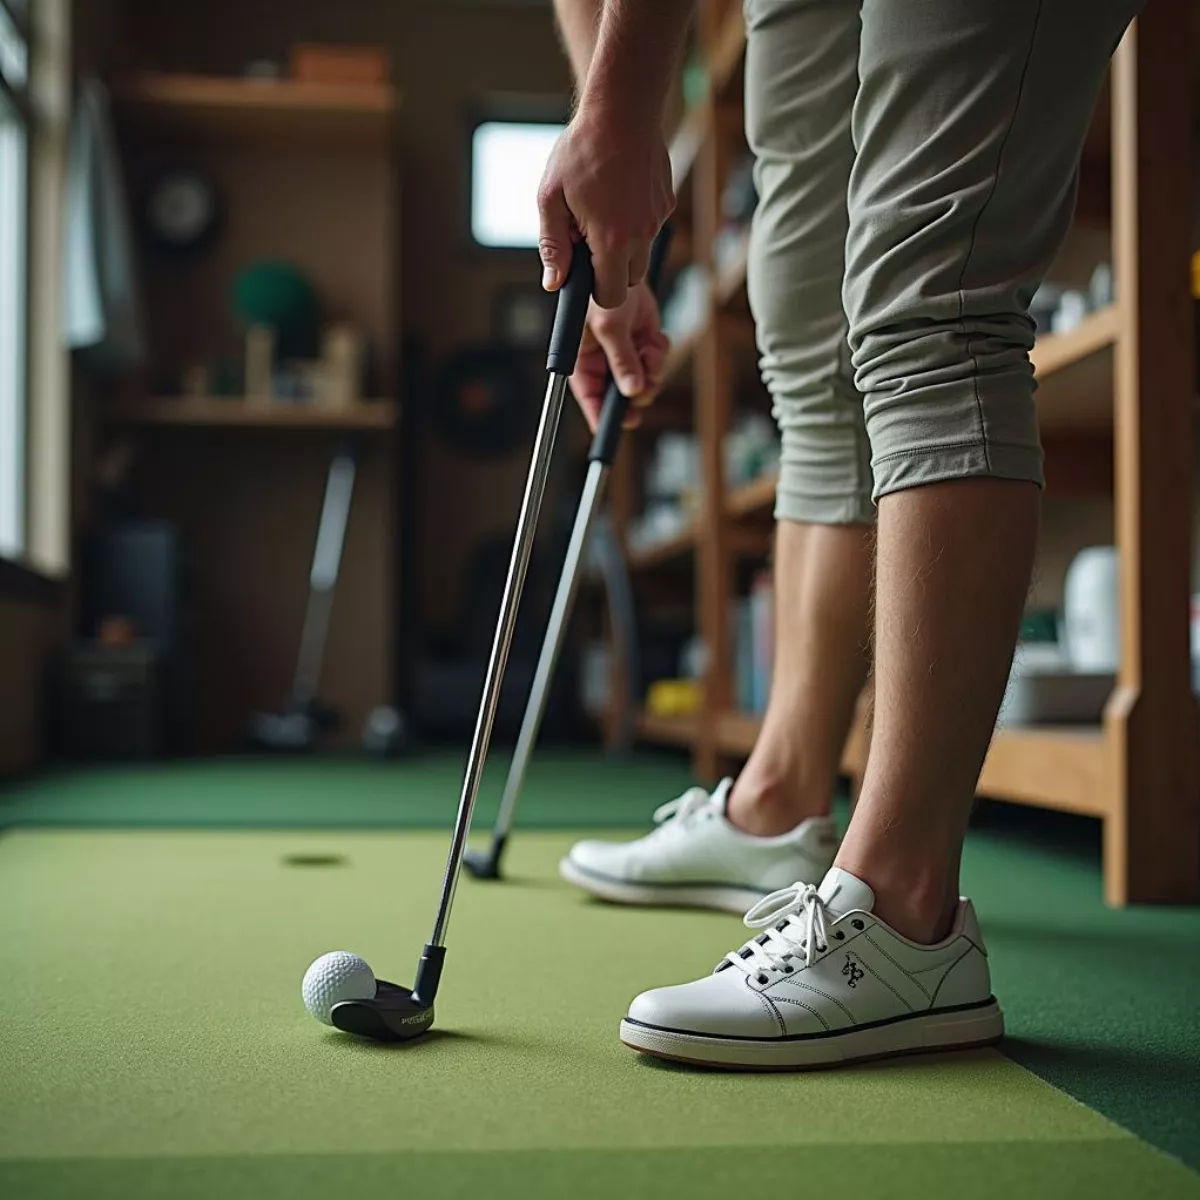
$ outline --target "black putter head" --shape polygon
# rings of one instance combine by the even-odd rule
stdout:
[[[484,880],[495,880],[501,878],[499,848],[493,846],[487,852],[481,851],[467,851],[464,857],[464,865],[473,878]]]
[[[431,1028],[434,1018],[433,1004],[425,1005],[418,1001],[412,990],[378,979],[375,998],[367,1000],[349,1000],[336,1003],[331,1010],[331,1020],[334,1026],[343,1031],[382,1042],[392,1042],[414,1040],[425,1034]]]

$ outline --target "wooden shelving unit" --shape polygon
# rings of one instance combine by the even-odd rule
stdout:
[[[1101,727],[1000,728],[994,738],[978,787],[982,795],[1099,818],[1104,822],[1105,891],[1109,903],[1200,901],[1200,720],[1191,690],[1188,646],[1195,397],[1193,383],[1187,260],[1191,251],[1190,78],[1185,0],[1161,0],[1138,17],[1116,53],[1110,83],[1111,113],[1100,113],[1088,146],[1110,143],[1112,255],[1119,296],[1067,334],[1039,337],[1031,356],[1038,385],[1036,401],[1052,478],[1064,459],[1110,454],[1118,543],[1122,558],[1122,668]],[[738,89],[745,38],[740,5],[730,0],[701,0],[700,38],[709,64],[709,96],[684,116],[672,146],[673,170],[695,257],[713,280],[706,323],[671,352],[667,374],[674,389],[691,382],[694,427],[701,446],[703,504],[693,536],[632,560],[640,568],[695,549],[697,628],[708,651],[703,712],[688,720],[639,716],[636,729],[643,740],[692,747],[696,776],[710,781],[750,752],[759,731],[759,718],[733,710],[731,607],[738,558],[754,550],[753,527],[763,528],[774,504],[773,477],[731,490],[724,486],[721,442],[733,416],[739,351],[747,342],[744,257],[714,272],[712,249],[718,230],[721,192],[742,122]],[[866,724],[858,720],[848,740],[842,766],[851,778],[862,779],[869,741]],[[629,494],[614,497],[614,511],[629,514]],[[628,465],[614,479],[632,488]]]
[[[274,706],[289,687],[304,624],[304,589],[333,453],[347,432],[359,435],[353,495],[321,684],[322,698],[346,716],[331,743],[346,744],[376,704],[401,701],[396,656],[400,586],[399,485],[401,454],[399,386],[400,179],[399,94],[389,85],[351,86],[203,75],[136,71],[112,81],[114,123],[131,195],[145,195],[164,171],[186,164],[211,179],[221,217],[208,240],[188,255],[161,254],[147,239],[137,238],[148,356],[143,373],[97,403],[97,418],[134,450],[127,486],[140,512],[172,524],[187,543],[195,587],[195,645],[226,650],[197,653],[195,751],[222,752],[239,746],[250,712]],[[349,324],[360,334],[375,397],[342,407],[251,398],[193,395],[181,383],[197,366],[236,377],[245,352],[245,330],[231,298],[245,268],[263,261],[287,262],[310,284],[324,324]],[[272,31],[281,47],[299,39],[303,16],[282,9]],[[148,41],[136,48],[145,63],[176,60],[186,47],[165,54]],[[198,45],[195,64],[218,57]]]
[[[236,398],[184,398],[157,399],[115,405],[106,409],[104,414],[109,423],[131,426],[199,426],[279,429],[388,430],[396,427],[397,405],[391,400],[372,400],[341,408],[327,408],[314,404],[256,403]]]
[[[262,80],[179,74],[142,73],[125,80],[114,89],[115,100],[126,120],[189,138],[223,143],[259,140],[302,139],[306,141],[379,141],[389,136],[399,104],[397,91],[389,85],[312,84],[285,79]]]

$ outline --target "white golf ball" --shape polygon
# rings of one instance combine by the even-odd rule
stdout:
[[[376,979],[370,966],[360,956],[341,950],[327,953],[315,960],[305,973],[302,983],[302,995],[305,1006],[311,1015],[325,1024],[332,1024],[331,1011],[334,1005],[343,1001],[374,998],[377,988]]]

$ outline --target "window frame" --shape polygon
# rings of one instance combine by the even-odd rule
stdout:
[[[569,98],[557,95],[517,94],[502,94],[486,97],[470,109],[466,116],[462,155],[464,184],[460,226],[465,247],[471,255],[489,261],[529,261],[531,255],[537,257],[537,246],[492,246],[476,241],[473,228],[473,204],[475,180],[474,159],[474,141],[478,127],[490,123],[554,125],[567,125],[572,114]]]
[[[0,0],[0,7],[25,43],[27,67],[24,85],[15,88],[0,74],[0,91],[25,130],[24,231],[24,270],[23,274],[24,314],[23,342],[24,354],[23,390],[24,416],[20,452],[22,460],[22,480],[21,547],[17,558],[0,554],[0,599],[14,599],[50,608],[60,605],[66,589],[65,576],[46,574],[31,564],[33,480],[31,475],[33,418],[33,341],[34,215],[33,211],[35,146],[38,133],[37,116],[32,98],[36,42],[35,23],[32,1],[16,5],[10,0]]]
[[[20,544],[15,557],[0,551],[1,582],[19,581],[19,589],[25,593],[26,575],[39,579],[45,578],[26,565],[30,547],[31,519],[31,416],[32,398],[30,360],[32,347],[31,335],[32,273],[33,146],[35,134],[35,119],[30,96],[30,79],[33,61],[32,29],[28,4],[19,10],[8,0],[0,0],[0,7],[25,43],[27,68],[25,82],[17,89],[0,73],[0,95],[13,112],[24,132],[24,190],[22,220],[24,245],[21,306],[23,317],[21,334],[23,371],[19,386],[19,402],[23,409],[18,452],[21,464]]]

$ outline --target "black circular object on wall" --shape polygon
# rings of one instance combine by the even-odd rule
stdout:
[[[528,428],[533,410],[527,373],[520,356],[504,346],[489,345],[466,349],[449,358],[438,374],[432,417],[439,434],[454,448],[476,456],[503,456],[515,448]]]
[[[175,167],[162,172],[152,181],[144,197],[141,214],[143,231],[148,241],[158,248],[176,253],[191,253],[203,249],[213,238],[220,224],[222,208],[219,192],[215,181],[203,171],[190,167]]]

